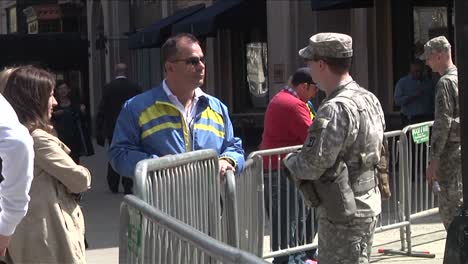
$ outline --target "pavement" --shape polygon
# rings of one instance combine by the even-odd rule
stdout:
[[[84,212],[86,228],[86,236],[89,246],[86,252],[88,264],[118,264],[118,247],[119,219],[120,205],[124,193],[116,194],[111,193],[106,183],[107,163],[105,148],[95,145],[95,155],[81,158],[81,163],[91,171],[92,177],[92,188],[84,196],[82,202],[82,207]]]
[[[84,196],[82,203],[85,217],[86,227],[86,236],[90,247],[86,252],[88,264],[118,264],[118,250],[119,216],[120,204],[124,195],[121,186],[121,194],[113,194],[109,191],[106,181],[107,162],[105,149],[99,146],[95,146],[95,155],[90,157],[82,157],[80,162],[92,172],[92,188]],[[443,257],[445,246],[445,241],[446,233],[438,215],[431,215],[417,220],[411,226],[413,251],[425,251],[435,254],[435,258],[426,258],[412,257],[389,254],[381,254],[377,252],[379,248],[399,250],[401,246],[399,229],[391,230],[375,234],[371,263],[404,263],[439,264],[443,262]]]

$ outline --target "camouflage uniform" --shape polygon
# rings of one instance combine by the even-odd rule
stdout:
[[[432,160],[439,160],[440,166],[437,172],[439,185],[441,190],[439,193],[439,212],[446,231],[462,204],[462,185],[461,162],[460,125],[458,91],[458,79],[456,66],[452,66],[443,74],[437,83],[435,89],[435,118],[432,130],[430,156]],[[425,56],[444,49],[450,48],[450,44],[445,37],[437,37],[428,41],[425,45]]]
[[[309,134],[300,153],[288,157],[285,161],[285,165],[291,172],[291,176],[300,182],[320,180],[340,159],[344,161],[348,168],[349,179],[356,179],[364,170],[373,172],[379,160],[385,126],[384,115],[379,101],[373,94],[362,88],[350,78],[343,81],[326,100],[319,109],[315,120],[309,129]],[[353,191],[357,210],[352,218],[346,222],[334,222],[328,217],[326,209],[319,205],[319,260],[320,264],[353,263],[368,263],[370,255],[377,218],[381,211],[381,199],[379,189],[375,186],[369,190],[361,193]],[[311,58],[314,53],[322,56],[347,58],[352,56],[351,37],[342,34],[332,33],[321,33],[311,37],[308,50],[304,49],[299,53],[302,57]],[[365,157],[374,157],[369,166],[364,169]],[[353,99],[342,100],[343,97]]]

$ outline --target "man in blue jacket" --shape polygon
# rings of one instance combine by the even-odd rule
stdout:
[[[219,155],[220,176],[224,177],[226,170],[241,170],[244,163],[244,153],[241,140],[234,136],[232,123],[229,116],[227,107],[218,99],[203,92],[200,87],[203,83],[205,74],[204,55],[197,39],[191,34],[182,33],[168,39],[161,48],[166,78],[159,86],[130,99],[125,103],[117,120],[109,152],[111,165],[122,176],[133,177],[136,164],[143,159],[160,157],[168,155],[203,149],[215,149]]]

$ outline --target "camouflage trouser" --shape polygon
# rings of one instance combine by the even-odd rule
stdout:
[[[441,191],[439,193],[439,213],[445,228],[447,230],[454,217],[459,213],[459,209],[463,202],[461,164],[461,154],[459,148],[456,147],[448,146],[445,152],[441,157],[440,162],[440,166],[438,174],[439,178],[439,183]]]
[[[373,240],[373,237],[377,221],[377,217],[361,218],[356,218],[345,224],[334,224],[324,217],[321,217],[319,223],[318,246],[319,256],[318,256],[320,264],[365,264],[369,263]]]

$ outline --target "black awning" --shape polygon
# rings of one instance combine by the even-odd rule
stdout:
[[[211,36],[215,35],[218,29],[222,28],[241,29],[264,25],[266,22],[266,4],[265,0],[218,0],[208,7],[190,16],[189,16],[172,26],[172,33],[188,32],[200,37]]]
[[[374,0],[311,0],[312,10],[317,11],[326,10],[339,9],[360,8],[366,8],[373,7],[373,4]]]
[[[172,15],[162,19],[157,22],[150,25],[145,28],[141,31],[133,34],[129,37],[128,41],[128,45],[130,49],[136,49],[147,48],[160,47],[164,42],[171,34],[171,28],[174,23],[176,23],[182,19],[195,13],[203,9],[206,6],[203,4],[198,4],[180,10],[176,12]]]
[[[38,34],[12,34],[0,35],[0,49],[2,52],[0,56],[0,66],[6,66],[26,64],[37,64],[54,69],[65,68],[80,68],[88,65],[88,41],[82,38],[79,33],[40,33]]]

